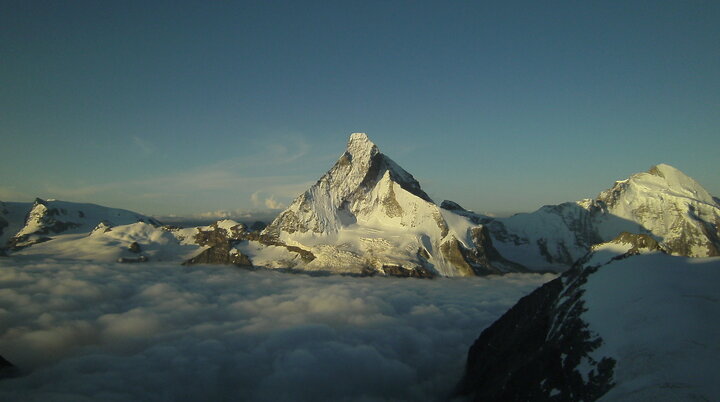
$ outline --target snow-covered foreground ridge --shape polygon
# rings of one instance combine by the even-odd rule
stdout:
[[[522,299],[494,324],[485,329],[470,349],[465,377],[458,388],[458,393],[470,396],[475,400],[544,400],[665,401],[716,400],[720,392],[716,364],[720,356],[720,324],[716,318],[720,315],[717,285],[720,281],[720,258],[692,258],[668,255],[660,251],[660,247],[650,236],[625,234],[612,242],[599,246],[572,269]]]
[[[536,212],[498,219],[473,213],[450,201],[435,204],[413,176],[384,154],[364,133],[351,134],[347,147],[333,167],[261,232],[253,232],[238,222],[223,220],[209,226],[183,229],[168,227],[140,214],[86,204],[38,200],[34,203],[0,203],[0,244],[4,244],[4,253],[18,256],[41,255],[80,260],[141,262],[151,260],[183,263],[220,263],[247,266],[355,274],[423,277],[444,276],[468,276],[544,270],[564,271],[598,244],[612,240],[622,232],[648,234],[668,253],[693,257],[720,256],[720,203],[694,180],[673,167],[662,164],[618,182],[596,198],[543,207]]]

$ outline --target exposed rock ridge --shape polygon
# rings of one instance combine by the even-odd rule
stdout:
[[[183,265],[207,264],[235,265],[242,267],[252,267],[252,262],[249,257],[243,254],[232,246],[245,239],[246,235],[246,226],[238,223],[227,228],[219,226],[218,221],[209,226],[207,230],[202,230],[198,228],[198,232],[195,236],[195,242],[199,245],[207,247],[197,255],[184,262]]]
[[[471,228],[471,235],[474,247],[471,251],[472,255],[468,256],[468,260],[475,262],[475,270],[478,275],[512,272],[528,272],[527,268],[519,264],[509,260],[502,256],[493,244],[491,235],[486,225]]]
[[[34,203],[26,218],[24,227],[14,236],[8,242],[8,248],[15,251],[34,244],[49,240],[48,234],[60,233],[69,229],[75,228],[80,226],[78,223],[59,220],[57,217],[61,215],[62,211],[57,208],[49,208],[47,202],[37,197]]]
[[[453,211],[470,212],[464,208],[457,203],[453,201],[447,200],[443,200],[440,205],[440,208],[451,211]]]
[[[289,251],[297,254],[304,262],[311,262],[315,257],[312,253],[299,247],[286,245],[273,238],[269,238],[261,235],[257,231],[250,232],[245,225],[233,221],[225,220],[216,222],[206,228],[198,228],[194,238],[194,243],[207,248],[183,263],[183,265],[210,264],[232,265],[249,268],[254,266],[251,258],[240,251],[236,247],[239,243],[250,241],[256,241],[263,245],[284,247]]]
[[[468,396],[475,401],[515,401],[548,400],[566,401],[583,400],[589,401],[596,400],[612,388],[615,360],[606,356],[597,361],[589,355],[603,343],[602,338],[588,330],[588,326],[580,316],[585,310],[582,286],[594,269],[583,269],[579,266],[549,282],[522,299],[493,324],[482,332],[469,351],[465,374],[457,389],[457,394]],[[579,370],[582,360],[592,369],[584,376]]]
[[[654,238],[647,234],[638,234],[626,232],[622,232],[614,239],[609,243],[620,244],[626,244],[631,246],[627,253],[634,254],[641,252],[650,252],[655,251],[666,252]]]
[[[523,298],[491,326],[484,330],[469,350],[465,375],[457,389],[458,394],[471,396],[474,401],[500,400],[515,401],[541,400],[566,401],[584,400],[589,401],[598,399],[614,386],[613,378],[616,361],[608,356],[596,357],[591,353],[603,344],[602,334],[593,333],[581,315],[587,310],[583,296],[588,278],[604,266],[614,261],[628,258],[641,253],[664,252],[658,243],[649,235],[624,232],[610,242],[595,246],[594,250],[581,259],[568,271]],[[623,252],[611,247],[612,253],[599,260],[595,258],[595,253],[613,245],[621,245],[625,247]]]

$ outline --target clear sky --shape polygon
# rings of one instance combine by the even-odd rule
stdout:
[[[661,162],[673,165],[696,179],[715,195],[720,195],[718,156],[720,149],[720,1],[436,1],[249,1],[4,1],[0,5],[0,201],[22,201],[40,197],[97,203],[152,214],[190,215],[219,210],[258,210],[285,205],[327,171],[343,151],[350,132],[365,132],[388,155],[416,177],[437,203],[448,198],[479,212],[503,214],[537,209],[540,205],[593,197],[617,180]]]

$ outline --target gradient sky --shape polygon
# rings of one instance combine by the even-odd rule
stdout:
[[[720,7],[719,1],[571,1],[567,2],[391,1],[259,1],[255,2],[109,1],[4,1],[0,5],[0,201],[32,200],[35,196],[103,204],[155,215],[189,215],[219,210],[258,210],[285,205],[327,171],[343,151],[350,132],[365,131],[383,152],[413,174],[437,203],[448,198],[479,212],[502,214],[534,210],[542,205],[592,197],[616,181],[661,162],[676,166],[703,184],[713,194],[720,195],[717,164],[720,147]]]

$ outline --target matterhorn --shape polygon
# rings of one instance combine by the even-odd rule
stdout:
[[[486,228],[474,222],[469,218],[438,207],[423,190],[416,179],[386,155],[363,133],[353,133],[350,138],[346,149],[332,168],[310,188],[302,194],[261,233],[265,241],[303,249],[313,254],[313,260],[296,267],[301,269],[349,273],[420,277],[445,276],[468,276],[524,270],[521,266],[505,259],[494,249]]]

